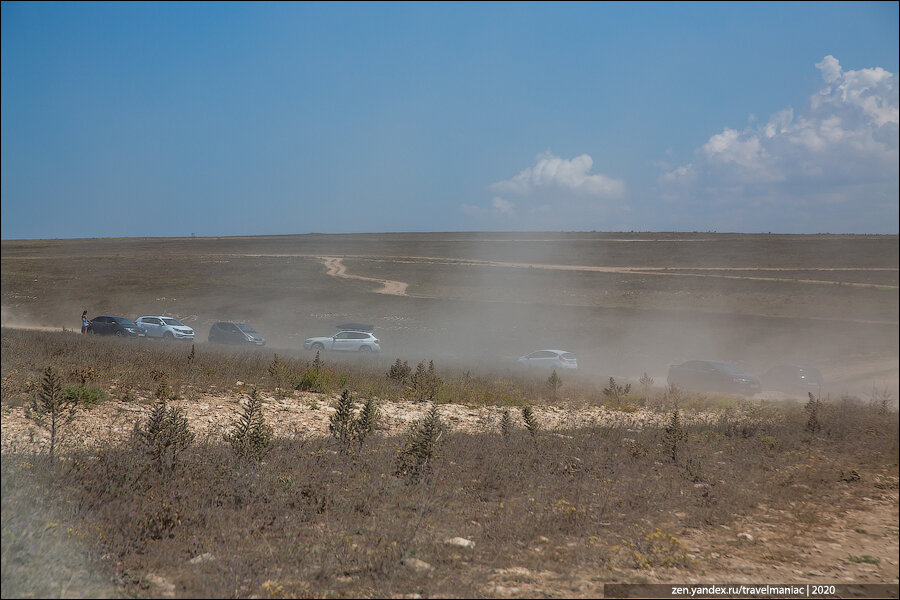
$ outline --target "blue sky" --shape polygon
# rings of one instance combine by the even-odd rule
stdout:
[[[898,233],[898,3],[537,3],[460,4],[2,3],[2,238],[288,234],[292,233],[487,230],[590,230]]]

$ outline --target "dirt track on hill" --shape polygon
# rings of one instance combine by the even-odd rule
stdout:
[[[398,281],[374,278],[348,274],[342,258],[336,257],[319,257],[325,265],[327,270],[327,274],[334,277],[367,281],[378,283],[382,285],[382,289],[374,291],[376,293],[401,296],[407,296],[408,283]]]

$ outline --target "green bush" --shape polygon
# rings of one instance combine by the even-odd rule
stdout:
[[[67,399],[75,402],[84,408],[89,408],[106,400],[108,396],[104,390],[96,386],[81,385],[65,386],[63,393]]]

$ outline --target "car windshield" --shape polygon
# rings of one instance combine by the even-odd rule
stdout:
[[[119,317],[115,317],[113,318],[115,322],[124,326],[136,327],[135,323],[125,318]]]
[[[162,320],[165,324],[175,326],[185,326],[179,320],[172,318],[162,318]]]
[[[245,333],[250,334],[258,334],[258,332],[247,324],[239,323],[236,324],[239,329]]]

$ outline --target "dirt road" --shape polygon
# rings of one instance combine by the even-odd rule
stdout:
[[[319,257],[325,265],[327,270],[327,274],[334,277],[374,282],[382,285],[381,289],[375,291],[375,293],[400,296],[407,296],[408,283],[391,280],[374,278],[348,274],[342,258],[336,257]]]

